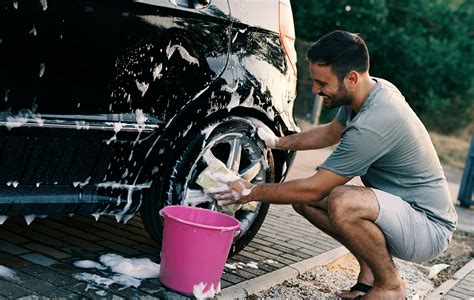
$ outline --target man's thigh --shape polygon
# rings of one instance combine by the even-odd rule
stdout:
[[[391,255],[409,261],[414,261],[419,262],[428,260],[437,256],[443,252],[447,247],[451,238],[452,234],[448,229],[428,219],[424,212],[416,210],[408,203],[404,201],[399,197],[377,189],[371,189],[375,194],[380,207],[379,214],[375,222],[382,230],[387,241],[387,247]]]

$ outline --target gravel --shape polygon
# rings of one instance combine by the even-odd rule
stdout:
[[[319,266],[314,268],[295,278],[286,281],[267,290],[261,292],[253,296],[256,298],[279,298],[283,296],[286,298],[314,298],[337,299],[335,295],[336,291],[347,289],[355,283],[358,270],[356,259],[349,254],[325,266]],[[423,296],[435,289],[434,285],[427,277],[427,272],[420,269],[424,268],[418,265],[396,259],[395,263],[407,285],[408,295],[410,299]]]

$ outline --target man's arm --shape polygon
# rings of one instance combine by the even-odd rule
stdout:
[[[319,149],[331,146],[336,144],[339,142],[341,134],[344,128],[345,127],[334,118],[330,123],[322,125],[317,126],[305,132],[298,133],[291,135],[286,136],[278,138],[278,143],[275,145],[277,149],[288,150],[302,150]]]
[[[325,198],[334,187],[347,183],[351,178],[342,176],[325,169],[320,169],[320,171],[311,177],[294,180],[282,183],[253,185],[247,181],[241,179],[230,183],[227,191],[214,195],[214,198],[222,203],[227,204],[238,203],[242,204],[253,201],[258,201],[276,204],[311,203],[319,201]]]

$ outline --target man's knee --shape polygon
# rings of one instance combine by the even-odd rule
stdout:
[[[345,221],[350,220],[353,218],[365,218],[374,214],[372,210],[376,210],[375,214],[378,214],[378,204],[374,194],[369,188],[349,186],[337,186],[331,190],[328,196],[328,213],[329,219],[333,222]]]
[[[328,215],[330,220],[336,221],[344,218],[349,209],[348,206],[347,195],[347,188],[343,186],[337,186],[331,190],[328,196]]]

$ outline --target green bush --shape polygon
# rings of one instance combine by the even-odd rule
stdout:
[[[365,39],[371,54],[371,75],[384,78],[394,83],[402,92],[412,107],[430,128],[443,132],[450,132],[471,121],[465,112],[474,107],[472,83],[474,70],[473,50],[474,6],[471,0],[360,0],[356,2],[347,0],[297,0],[292,2],[297,38],[306,41],[314,41],[323,35],[333,30],[340,29],[358,33]],[[307,48],[307,43],[300,43],[299,51],[304,53],[299,58],[299,78],[302,82],[299,87],[299,92],[310,91],[303,79],[308,77],[303,45]],[[295,112],[299,112],[297,102]]]

